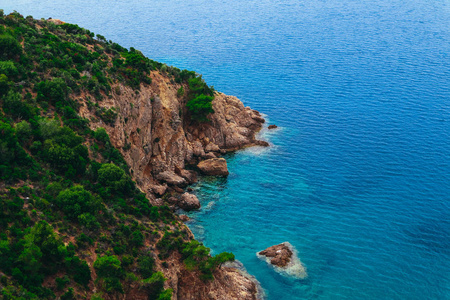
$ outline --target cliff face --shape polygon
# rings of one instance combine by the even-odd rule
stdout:
[[[187,112],[185,106],[187,100],[183,97],[177,97],[177,91],[182,85],[173,83],[165,76],[156,71],[151,73],[152,85],[142,86],[139,93],[128,87],[121,85],[113,86],[113,98],[101,102],[101,106],[108,108],[115,107],[118,114],[115,123],[111,126],[94,117],[86,105],[80,109],[80,114],[84,117],[90,119],[91,128],[104,127],[107,131],[114,146],[119,149],[130,167],[133,177],[140,189],[146,193],[154,203],[158,204],[155,195],[161,195],[167,185],[164,181],[169,180],[156,180],[159,173],[180,174],[187,164],[194,164],[202,159],[215,157],[219,154],[253,145],[265,145],[265,142],[256,140],[255,135],[265,121],[258,112],[244,106],[242,102],[235,97],[217,93],[213,102],[213,108],[216,113],[210,115],[210,123],[200,124],[190,121],[186,116]]]
[[[192,182],[193,172],[184,170],[189,165],[195,166],[200,160],[216,157],[226,152],[254,145],[266,145],[266,143],[255,139],[256,132],[261,129],[264,120],[258,112],[244,106],[240,99],[216,92],[213,104],[214,114],[210,115],[211,123],[199,124],[189,120],[185,106],[187,99],[183,96],[177,96],[177,92],[181,85],[171,82],[169,78],[156,70],[150,74],[153,82],[149,85],[142,85],[139,92],[120,84],[112,87],[113,93],[112,98],[100,102],[100,106],[107,108],[115,107],[118,116],[113,125],[109,125],[96,118],[86,105],[80,108],[80,114],[90,120],[91,130],[102,126],[106,129],[114,146],[119,149],[130,167],[130,171],[139,188],[146,193],[153,205],[160,205],[164,203],[159,197],[166,192],[180,192],[180,188]],[[206,282],[199,279],[198,274],[186,270],[177,252],[168,259],[169,268],[158,267],[168,279],[166,285],[174,290],[173,299],[257,299],[258,284],[236,268],[222,267],[215,271],[214,276],[215,280]]]

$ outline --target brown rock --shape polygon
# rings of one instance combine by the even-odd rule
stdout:
[[[183,222],[186,222],[190,220],[190,218],[186,215],[179,215],[179,219]]]
[[[180,199],[178,199],[175,197],[169,197],[167,200],[168,203],[173,204],[177,204],[179,200]]]
[[[283,267],[287,266],[290,261],[293,254],[292,250],[285,244],[283,243],[278,245],[272,246],[260,252],[257,254],[271,258],[270,262],[271,264],[279,267]]]
[[[202,173],[206,175],[217,176],[228,176],[229,174],[227,167],[227,163],[225,159],[223,158],[215,158],[211,159],[208,159],[200,162],[197,166],[201,171]]]
[[[215,152],[220,151],[220,150],[219,146],[213,143],[209,143],[205,148],[205,151],[210,152],[210,151],[214,151]]]
[[[167,185],[155,185],[151,186],[151,192],[153,192],[156,196],[160,196],[164,195],[167,189]]]
[[[182,177],[190,184],[197,182],[197,174],[196,172],[191,170],[186,170],[183,169],[179,170],[179,175]]]
[[[187,184],[185,179],[180,176],[175,174],[174,172],[169,171],[165,171],[160,173],[155,177],[159,180],[167,183],[171,185],[180,186],[184,186]]]
[[[200,207],[200,203],[198,199],[195,195],[187,193],[184,193],[181,197],[178,203],[178,206],[182,209],[186,211],[188,211],[201,208]]]
[[[269,124],[268,129],[275,129],[279,127],[276,125],[270,125]]]
[[[255,145],[266,147],[270,146],[270,144],[268,142],[260,140],[256,140],[258,141],[255,141]]]
[[[204,157],[206,159],[211,159],[216,158],[216,156],[213,152],[209,152],[205,154]]]

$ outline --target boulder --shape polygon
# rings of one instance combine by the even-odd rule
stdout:
[[[289,242],[285,242],[278,245],[275,245],[257,253],[258,257],[265,260],[269,264],[273,266],[275,270],[283,275],[290,276],[301,279],[305,279],[308,275],[305,267],[297,256],[297,252],[293,246]]]
[[[169,171],[165,171],[156,175],[156,179],[167,183],[171,185],[180,186],[184,186],[187,184],[185,179],[178,175],[173,172]]]
[[[200,207],[200,203],[198,199],[195,195],[191,194],[190,194],[186,192],[181,197],[178,203],[178,206],[182,209],[186,211],[188,211],[201,208]]]
[[[255,141],[255,145],[266,147],[268,147],[270,144],[268,142],[260,140],[256,140],[258,141]]]
[[[177,168],[176,170],[176,174],[182,177],[190,184],[197,182],[197,174],[195,171],[182,169]]]
[[[270,125],[269,124],[268,129],[275,129],[279,126],[275,125]]]
[[[167,189],[167,185],[152,185],[150,189],[156,196],[160,196],[164,195]]]
[[[209,152],[205,154],[204,157],[205,159],[209,159],[216,158],[216,156],[213,152]]]
[[[197,166],[203,174],[207,175],[216,176],[228,176],[229,174],[227,167],[227,163],[225,159],[223,158],[211,158],[213,159],[208,159],[200,162]]]
[[[279,267],[283,267],[287,266],[290,261],[293,254],[292,250],[286,245],[283,243],[281,244],[272,246],[264,250],[259,252],[258,254],[270,258],[270,262],[271,264]]]
[[[189,221],[191,219],[186,215],[179,215],[179,217],[180,221],[185,222]]]
[[[209,152],[211,151],[216,152],[220,151],[220,150],[219,146],[211,142],[205,147],[205,151]]]

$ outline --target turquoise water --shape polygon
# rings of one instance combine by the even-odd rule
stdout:
[[[122,44],[140,49],[151,58],[204,74],[204,78],[218,90],[238,96],[248,105],[268,115],[270,122],[280,126],[278,130],[262,132],[262,136],[274,145],[268,149],[253,148],[228,156],[230,175],[227,179],[204,178],[195,188],[204,208],[190,215],[196,220],[190,225],[196,236],[215,252],[231,251],[263,285],[270,299],[450,299],[450,38],[450,3],[445,0],[391,0],[365,1],[357,0],[267,1],[152,1],[31,1],[19,0],[2,4],[6,12],[17,10],[26,15],[57,18],[79,24]],[[287,240],[296,247],[309,275],[306,280],[295,280],[279,275],[256,257],[256,251]]]

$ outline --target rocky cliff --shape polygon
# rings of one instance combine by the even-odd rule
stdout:
[[[108,124],[95,117],[83,100],[80,112],[82,117],[90,119],[91,130],[102,126],[106,129],[114,146],[120,150],[130,168],[131,173],[139,188],[146,193],[153,205],[167,204],[160,197],[167,193],[171,193],[177,197],[184,187],[196,180],[196,172],[186,170],[186,166],[193,170],[200,161],[217,157],[227,152],[254,145],[266,146],[267,142],[256,140],[255,135],[261,128],[264,121],[259,112],[244,106],[239,99],[216,92],[213,104],[214,113],[208,116],[211,122],[200,124],[189,119],[185,106],[187,97],[177,95],[177,91],[182,85],[171,82],[170,78],[158,71],[153,71],[151,75],[152,83],[148,85],[142,85],[139,92],[119,83],[112,87],[112,98],[100,102],[101,106],[108,109],[114,108],[118,114],[114,124]],[[166,285],[174,290],[173,299],[257,299],[258,285],[248,275],[234,268],[222,267],[215,271],[213,281],[202,281],[197,274],[187,271],[180,259],[179,254],[175,253],[168,260],[170,268],[159,267],[167,279]]]
[[[244,106],[240,100],[232,96],[216,93],[213,103],[214,113],[209,116],[211,122],[200,124],[189,120],[185,106],[186,98],[177,96],[177,91],[181,86],[170,81],[168,77],[155,70],[151,75],[152,84],[142,86],[139,92],[120,84],[113,86],[113,96],[109,99],[102,101],[101,106],[107,108],[115,108],[119,115],[114,124],[107,124],[93,115],[84,101],[80,113],[84,117],[91,120],[90,124],[91,128],[104,127],[107,131],[114,146],[119,149],[130,167],[133,177],[140,189],[148,195],[154,204],[158,204],[156,198],[164,194],[168,186],[184,186],[194,180],[187,173],[183,171],[187,165],[194,165],[201,160],[207,158],[214,158],[226,152],[254,145],[268,145],[263,141],[255,140],[255,133],[260,130],[264,121],[259,112]]]

